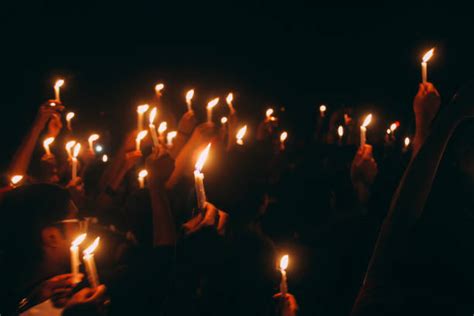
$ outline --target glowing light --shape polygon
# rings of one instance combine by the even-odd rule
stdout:
[[[92,254],[98,246],[99,245],[100,237],[97,237],[91,245],[83,251],[84,255],[84,256],[88,256]]]
[[[170,147],[172,144],[174,139],[177,135],[177,131],[170,131],[167,135],[167,143]]]
[[[232,92],[228,94],[226,98],[226,102],[229,106],[232,105],[233,98],[233,94]]]
[[[223,124],[226,124],[228,120],[227,117],[222,117],[220,121],[222,125]]]
[[[97,134],[93,134],[89,136],[88,140],[89,142],[93,142],[99,139],[99,135]]]
[[[433,48],[426,53],[425,54],[422,58],[422,61],[425,63],[429,61],[432,57],[434,53],[434,48]]]
[[[78,157],[81,147],[81,145],[82,144],[78,143],[74,146],[73,151],[73,157],[76,158]]]
[[[372,114],[369,114],[365,119],[362,125],[362,127],[366,127],[371,123],[372,119]]]
[[[283,255],[280,261],[280,269],[282,270],[286,270],[289,264],[289,257],[288,255],[284,255],[284,257]]]
[[[142,104],[144,105],[139,105],[137,108],[137,113],[142,114],[144,114],[147,110],[148,112],[149,106],[148,104]]]
[[[339,137],[343,137],[344,133],[344,129],[342,125],[339,125],[337,132]]]
[[[389,129],[388,128],[386,132],[389,136],[391,133],[392,132],[390,128]]]
[[[139,132],[136,138],[136,140],[142,141],[140,140],[142,140],[147,136],[148,132],[147,130],[142,130],[144,131]]]
[[[61,88],[64,84],[65,81],[62,79],[60,79],[56,81],[54,87],[56,89],[57,89]]]
[[[211,109],[217,105],[219,101],[219,98],[214,98],[214,99],[210,101],[207,105],[207,109]]]
[[[155,89],[156,93],[162,93],[160,92],[164,89],[164,85],[163,83],[159,83],[155,85]]]
[[[157,108],[155,107],[150,111],[149,116],[149,125],[152,126],[153,126],[153,124],[155,120],[157,113]]]
[[[281,143],[285,142],[288,136],[288,133],[285,131],[281,133],[280,136],[280,142],[283,142]]]
[[[68,112],[66,115],[66,121],[70,121],[71,119],[75,117],[75,113],[73,112]]]
[[[78,247],[85,239],[87,235],[87,233],[86,235],[85,233],[80,235],[71,243],[72,247]]]
[[[104,163],[108,161],[108,157],[105,153],[102,157],[102,160]]]
[[[200,154],[198,159],[195,165],[195,170],[201,172],[202,169],[206,161],[210,150],[211,144],[210,142],[206,147]]]
[[[101,152],[103,151],[103,147],[101,145],[97,145],[95,148],[95,151],[100,153]]]
[[[161,134],[165,132],[167,128],[167,122],[161,122],[158,128],[158,132]]]
[[[266,111],[266,117],[269,118],[271,117],[274,112],[275,111],[271,108],[268,108]]]
[[[320,112],[323,112],[324,113],[327,109],[326,105],[321,105],[319,108]]]
[[[53,137],[50,137],[46,138],[43,142],[43,146],[47,155],[51,155],[50,149],[50,145],[54,142],[55,138]]]
[[[409,137],[405,137],[404,142],[405,147],[408,147],[409,146],[411,141]]]
[[[142,169],[139,173],[138,175],[140,179],[141,177],[142,179],[148,176],[148,171],[146,169]]]
[[[398,122],[399,121],[395,122],[390,125],[390,130],[393,132],[394,131],[399,127],[400,123]]]
[[[21,175],[16,175],[12,176],[10,180],[13,185],[17,185],[23,178],[23,176]]]
[[[189,90],[186,94],[186,101],[189,105],[192,99],[193,99],[194,93],[195,92],[194,89]]]

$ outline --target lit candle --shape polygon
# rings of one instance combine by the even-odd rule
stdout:
[[[83,259],[85,264],[86,270],[88,276],[89,284],[90,284],[92,288],[96,288],[100,284],[98,275],[94,258],[94,252],[98,245],[101,237],[97,237],[91,245],[83,251]]]
[[[360,128],[360,146],[363,147],[366,143],[366,135],[367,127],[370,123],[372,119],[372,114],[369,114],[365,119],[361,127]]]
[[[71,243],[70,252],[71,270],[73,283],[76,284],[80,282],[79,275],[80,260],[79,259],[79,245],[85,240],[86,236],[86,234],[81,234]]]
[[[204,180],[204,175],[201,171],[203,167],[209,153],[211,144],[209,143],[205,149],[201,153],[195,165],[194,177],[195,179],[195,188],[197,199],[197,205],[199,210],[203,210],[205,206],[206,200],[206,196],[205,192],[203,178]]]
[[[108,157],[105,153],[102,157],[102,160],[105,164],[108,160]]]
[[[159,144],[158,142],[158,138],[155,125],[154,126],[154,121],[156,117],[157,113],[157,108],[155,107],[150,111],[149,116],[149,126],[150,132],[152,139],[154,147],[157,148]]]
[[[171,131],[167,133],[167,145],[168,147],[172,147],[174,138],[177,136],[177,131]]]
[[[47,156],[51,156],[52,154],[50,150],[50,145],[54,142],[55,138],[53,137],[48,137],[43,141],[43,145],[45,152]]]
[[[75,117],[75,113],[73,112],[68,112],[66,115],[66,117],[67,127],[69,131],[73,131],[72,130],[71,120]]]
[[[72,153],[72,149],[76,143],[77,142],[73,140],[68,142],[67,142],[65,146],[66,151],[67,151],[68,157],[71,161],[73,157]]]
[[[77,143],[74,147],[73,151],[72,162],[72,177],[71,177],[74,181],[77,177],[77,170],[78,160],[77,158],[79,154],[81,148],[81,144],[79,143]]]
[[[57,102],[61,102],[60,95],[60,89],[64,84],[64,80],[62,79],[60,79],[56,81],[54,87],[55,95],[55,99]]]
[[[434,52],[434,48],[433,48],[430,50],[423,56],[421,65],[422,69],[422,83],[426,83],[427,81],[427,63],[431,58],[432,57]]]
[[[326,116],[325,115],[325,113],[327,109],[326,105],[321,105],[319,108],[321,118],[322,117]]]
[[[404,142],[404,151],[407,151],[410,145],[411,141],[409,137],[405,137]]]
[[[212,121],[212,109],[218,104],[219,100],[219,98],[216,98],[212,100],[207,104],[207,120],[210,124]]]
[[[136,151],[140,151],[140,145],[142,140],[147,136],[148,132],[147,130],[141,130],[143,131],[139,132],[136,138]]]
[[[268,108],[266,111],[265,116],[266,114],[266,121],[274,121],[275,119],[272,115],[274,112],[273,108]]]
[[[139,188],[141,189],[145,188],[145,178],[147,177],[148,173],[149,172],[145,169],[141,169],[138,175]]]
[[[280,135],[280,150],[282,150],[282,152],[285,148],[285,143],[288,136],[288,133],[285,131],[283,131]]]
[[[339,139],[339,144],[342,144],[342,140],[344,133],[344,127],[341,125],[340,124],[337,130],[338,135]]]
[[[10,180],[10,184],[13,188],[17,187],[20,182],[22,181],[23,177],[22,175],[16,175],[12,176]]]
[[[160,98],[162,95],[162,90],[164,89],[164,85],[163,83],[159,83],[155,85],[155,92],[158,98]]]
[[[149,107],[149,105],[147,104],[142,104],[144,105],[139,105],[137,108],[137,115],[138,113],[137,120],[137,128],[138,132],[142,131],[143,129],[143,121],[144,113],[148,111]]]
[[[287,255],[283,255],[280,261],[280,264],[281,280],[280,285],[280,292],[283,298],[285,297],[288,292],[287,278],[286,271],[289,261],[289,256]]]
[[[167,122],[161,122],[158,128],[159,141],[162,146],[165,144],[165,134],[164,134],[167,129]]]
[[[243,145],[243,140],[242,140],[246,133],[247,129],[247,125],[245,125],[245,126],[239,129],[236,135],[236,143],[239,145]]]
[[[93,145],[94,147],[94,142],[98,140],[99,139],[99,135],[97,134],[93,134],[89,136],[88,141],[89,147],[89,151],[93,154],[95,154],[95,151]]]
[[[187,107],[189,112],[192,112],[192,99],[194,95],[194,89],[189,90],[186,94],[186,101]]]
[[[228,94],[226,98],[226,102],[229,108],[230,112],[233,112],[234,110],[232,102],[233,100],[233,94],[232,92]]]
[[[222,125],[225,125],[226,124],[228,120],[227,117],[222,117],[220,121]]]

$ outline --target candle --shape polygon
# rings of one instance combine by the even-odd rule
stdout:
[[[16,175],[12,176],[10,180],[10,184],[13,188],[17,187],[20,182],[22,181],[23,177],[22,175]]]
[[[60,89],[64,84],[64,80],[62,79],[60,79],[56,81],[54,87],[55,95],[55,99],[57,102],[61,102],[60,97]]]
[[[86,236],[86,234],[81,234],[71,243],[70,252],[71,269],[72,277],[72,282],[76,284],[80,282],[79,275],[80,260],[79,259],[79,245],[85,240]]]
[[[226,124],[228,120],[227,117],[222,117],[220,121],[222,125],[225,125]]]
[[[219,100],[219,98],[216,98],[212,100],[207,104],[207,120],[210,124],[212,121],[212,109],[218,104]]]
[[[339,139],[339,144],[342,144],[342,140],[344,133],[344,127],[341,125],[339,125],[337,131]]]
[[[194,177],[195,179],[195,188],[197,199],[197,205],[199,210],[203,210],[205,206],[206,200],[206,196],[205,192],[203,178],[204,180],[204,175],[201,171],[203,167],[209,153],[211,144],[209,143],[205,149],[201,153],[195,165]]]
[[[280,150],[282,150],[282,152],[285,148],[285,143],[288,136],[288,133],[285,131],[283,131],[280,135]]]
[[[72,162],[72,175],[71,177],[73,180],[77,178],[77,168],[78,160],[77,158],[79,154],[81,148],[81,144],[79,143],[77,143],[74,147],[73,151]]]
[[[147,130],[144,130],[139,132],[136,138],[136,151],[140,151],[140,145],[142,140],[146,137],[148,132]]]
[[[194,89],[189,90],[186,94],[186,101],[187,107],[189,112],[192,112],[192,99],[194,95]]]
[[[162,90],[164,89],[164,85],[163,83],[159,83],[155,85],[155,92],[158,98],[160,98],[162,95]]]
[[[91,245],[83,251],[83,259],[85,264],[86,270],[88,277],[89,283],[93,289],[94,288],[95,288],[100,284],[98,275],[95,263],[93,251],[97,248],[101,237],[97,237]]]
[[[407,151],[410,145],[411,141],[409,137],[405,137],[404,142],[404,151]]]
[[[326,113],[327,107],[325,105],[321,105],[319,108],[320,112],[320,116],[323,117],[325,116],[325,111]]]
[[[236,134],[236,143],[239,145],[243,145],[243,140],[242,140],[246,133],[247,129],[247,125],[243,126],[245,127],[240,128]]]
[[[226,98],[226,102],[229,108],[230,112],[233,112],[234,110],[232,102],[233,100],[233,94],[232,92],[228,94]]]
[[[148,111],[149,107],[149,105],[147,104],[142,104],[144,105],[139,105],[137,108],[137,112],[138,116],[137,117],[137,128],[138,132],[142,131],[143,129],[143,117],[145,112]]]
[[[289,256],[287,255],[283,255],[280,261],[280,264],[281,280],[280,285],[280,292],[283,298],[284,297],[285,297],[288,292],[287,278],[286,271],[289,261]]]
[[[158,128],[158,132],[160,145],[164,146],[165,144],[165,134],[164,134],[167,129],[167,122],[161,122]]]
[[[365,119],[361,127],[360,128],[360,146],[363,147],[366,143],[366,135],[367,127],[370,123],[372,119],[372,114],[369,114]]]
[[[102,157],[102,160],[105,164],[108,160],[108,157],[105,153]]]
[[[65,146],[66,152],[67,150],[68,158],[72,160],[73,156],[72,153],[72,149],[76,143],[77,142],[73,140],[68,142],[67,142]]]
[[[50,150],[50,145],[54,142],[55,138],[53,137],[48,137],[43,141],[43,145],[45,152],[47,156],[51,156],[52,154]]]
[[[155,125],[154,126],[154,121],[156,117],[157,113],[157,108],[155,107],[150,111],[149,116],[149,126],[150,132],[152,139],[154,147],[157,148],[159,144],[158,143],[158,138]]]
[[[174,138],[177,136],[177,131],[170,131],[167,135],[167,145],[168,147],[172,147]]]
[[[76,117],[74,112],[68,112],[66,115],[67,129],[70,131],[72,131],[72,127],[71,122],[72,118]]]
[[[148,173],[149,172],[145,169],[141,169],[138,175],[139,188],[141,189],[145,188],[145,177],[147,177]]]
[[[93,146],[94,142],[98,140],[99,139],[99,135],[97,134],[93,134],[91,135],[90,135],[88,139],[89,149],[92,154],[95,154],[95,151]]]
[[[427,78],[427,63],[431,58],[432,57],[434,52],[434,48],[433,48],[430,50],[423,56],[421,65],[422,69],[422,83],[426,83],[428,81]]]
[[[268,108],[266,111],[266,121],[274,121],[275,119],[272,115],[274,112],[273,108]]]

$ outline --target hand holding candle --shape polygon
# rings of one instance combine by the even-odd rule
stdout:
[[[423,56],[421,65],[422,69],[422,83],[424,83],[428,82],[427,73],[427,63],[431,58],[432,57],[434,52],[434,48],[433,48],[430,50]]]
[[[76,283],[80,282],[79,275],[79,268],[80,264],[79,255],[79,245],[85,240],[86,236],[86,234],[80,234],[71,244],[70,250],[71,262],[71,267],[72,279],[74,283]]]
[[[281,280],[280,285],[280,292],[283,298],[284,297],[285,297],[288,292],[287,278],[286,271],[287,268],[289,263],[289,256],[287,255],[283,255],[280,261],[280,264]]]
[[[98,245],[101,237],[97,237],[91,245],[83,251],[83,258],[85,265],[88,278],[90,285],[93,288],[97,288],[97,286],[101,284],[100,283],[98,275],[94,257],[94,252]]]
[[[55,138],[53,137],[48,137],[43,141],[43,145],[45,152],[46,156],[52,156],[52,154],[50,150],[50,145],[54,142]]]
[[[93,134],[89,136],[88,141],[89,146],[89,150],[94,156],[95,152],[93,145],[94,147],[94,142],[98,140],[99,139],[99,135],[97,134]]]
[[[197,205],[199,210],[204,210],[206,202],[206,197],[203,180],[205,175],[201,172],[210,150],[211,143],[209,143],[205,149],[201,153],[195,165],[194,177],[195,179],[195,188],[197,199]]]
[[[64,84],[64,80],[62,79],[60,79],[56,81],[54,87],[55,95],[55,99],[57,102],[61,102],[60,95],[60,89]]]
[[[66,115],[66,117],[67,127],[69,131],[72,131],[72,127],[71,120],[75,117],[75,113],[73,112],[68,112]]]
[[[360,128],[360,146],[363,147],[366,143],[366,135],[367,127],[371,122],[372,118],[372,114],[368,114]]]
[[[186,94],[186,101],[188,112],[192,112],[192,99],[194,95],[194,89],[190,89]]]
[[[216,98],[212,100],[207,104],[207,121],[208,123],[212,123],[212,111],[214,107],[218,104],[219,100],[219,98]]]

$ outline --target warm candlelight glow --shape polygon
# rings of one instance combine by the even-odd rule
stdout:
[[[236,140],[237,144],[242,145],[243,145],[243,141],[242,140],[246,133],[247,129],[247,125],[245,125],[245,126],[238,130],[237,134],[236,135]]]
[[[91,245],[83,251],[84,256],[88,256],[92,254],[98,246],[99,245],[100,237],[97,237]]]
[[[395,122],[390,125],[390,130],[393,132],[394,131],[399,127],[400,123],[398,122],[399,121]]]
[[[108,161],[108,157],[105,153],[102,157],[102,160],[104,163]]]
[[[149,116],[149,125],[152,126],[155,120],[157,113],[157,108],[155,107],[150,111]]]
[[[372,118],[372,114],[369,114],[365,119],[362,125],[362,127],[367,127],[371,122]]]
[[[60,80],[57,80],[54,86],[54,88],[59,89],[57,88],[61,88],[64,84],[64,80],[62,79],[58,79]]]
[[[158,128],[159,135],[160,134],[161,134],[165,132],[167,128],[167,122],[161,122]]]
[[[137,113],[142,114],[144,114],[147,110],[148,112],[149,106],[148,104],[145,104],[137,106]]]
[[[88,140],[89,142],[93,142],[99,139],[99,135],[97,134],[93,134],[89,136]]]
[[[156,93],[162,93],[160,92],[164,89],[164,85],[163,83],[159,83],[155,85],[155,89]]]
[[[66,115],[66,121],[70,121],[71,119],[75,117],[75,113],[73,112],[68,112]]]
[[[219,101],[219,98],[216,98],[212,100],[207,104],[207,109],[211,109],[217,105]]]
[[[193,98],[195,90],[194,92],[194,89],[189,90],[186,94],[186,102],[189,104]]]
[[[85,239],[87,235],[87,233],[86,235],[85,233],[80,235],[71,243],[72,247],[76,247],[80,245]]]
[[[170,131],[167,135],[167,142],[168,146],[171,146],[173,144],[173,140],[177,135],[177,131]]]
[[[206,147],[201,153],[195,165],[195,170],[201,172],[201,171],[208,156],[210,149],[211,143],[209,143]]]
[[[230,92],[226,98],[226,102],[230,107],[232,104],[233,98],[233,94],[231,91],[231,94]]]
[[[410,141],[411,142],[409,137],[405,137],[404,142],[405,147],[408,147],[410,145]]]
[[[23,176],[21,175],[16,175],[12,176],[10,180],[12,185],[17,185],[23,178]]]
[[[73,148],[76,143],[77,142],[73,140],[68,142],[67,142],[65,146],[65,148],[68,154],[69,158],[72,158],[72,153],[71,149]]]
[[[282,270],[286,270],[288,266],[289,262],[289,257],[288,255],[284,255],[284,257],[283,255],[280,261],[280,269]]]
[[[226,124],[228,120],[227,117],[222,117],[220,121],[222,125],[223,124]]]
[[[271,108],[268,108],[266,111],[266,117],[269,118],[271,117],[274,112],[275,111]]]
[[[139,175],[138,173],[139,178],[144,178],[148,176],[148,171],[146,169],[142,169],[139,173]]]
[[[343,137],[344,133],[344,129],[342,125],[339,125],[338,129],[337,130],[338,135],[340,138]]]
[[[426,53],[425,54],[422,59],[423,62],[425,63],[429,61],[433,55],[434,51],[434,48],[433,48]]]
[[[288,133],[285,131],[281,133],[280,136],[280,142],[283,142],[281,143],[285,142],[288,136]]]
[[[320,112],[324,113],[327,109],[328,108],[324,105],[321,105],[319,108]]]
[[[392,131],[389,127],[389,130],[388,128],[386,132],[389,136],[390,135]]]
[[[144,131],[139,132],[136,138],[137,141],[141,141],[142,140],[146,137],[148,132],[147,130],[142,130]]]
[[[50,137],[46,138],[43,142],[43,146],[47,155],[51,155],[50,149],[50,145],[54,142],[55,138],[53,137]]]
[[[82,144],[78,143],[76,144],[75,145],[73,151],[73,157],[76,158],[78,157],[81,147],[81,145]]]

